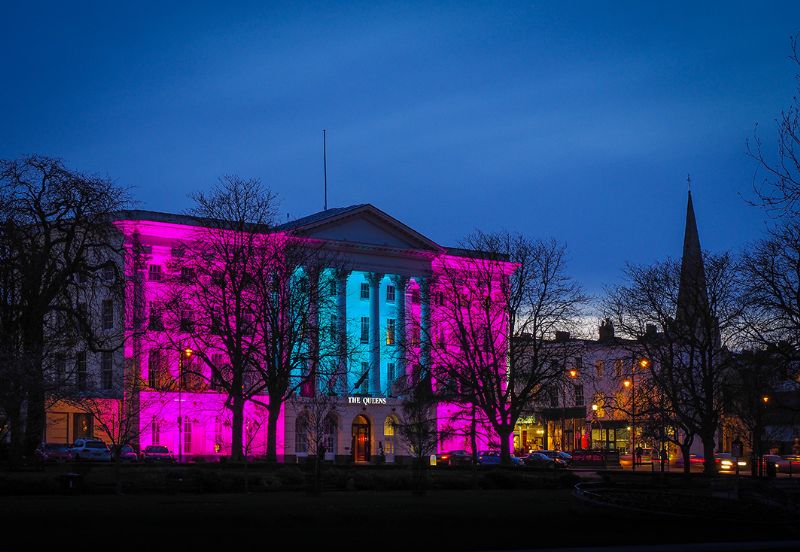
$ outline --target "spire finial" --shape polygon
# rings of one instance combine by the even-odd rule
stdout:
[[[687,178],[688,190],[690,194],[691,192],[691,185],[692,183],[690,174],[687,174]]]

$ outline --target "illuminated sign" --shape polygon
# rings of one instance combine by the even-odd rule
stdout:
[[[379,404],[383,405],[387,404],[387,399],[384,397],[367,397],[355,396],[348,397],[348,404],[362,404],[366,405],[375,404]]]

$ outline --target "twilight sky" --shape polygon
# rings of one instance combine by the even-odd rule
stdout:
[[[554,237],[568,244],[572,272],[592,293],[619,279],[625,262],[644,263],[681,252],[687,173],[691,173],[702,245],[714,251],[740,248],[763,233],[765,213],[746,205],[755,166],[745,155],[745,142],[758,122],[766,145],[774,144],[774,118],[794,95],[794,67],[788,59],[790,36],[800,30],[800,2],[644,3],[564,2],[336,3],[219,2],[169,7],[167,3],[57,2],[5,2],[0,10],[0,158],[36,153],[62,157],[70,167],[106,176],[133,188],[141,208],[180,212],[188,207],[187,193],[208,187],[223,173],[259,178],[274,189],[282,200],[282,218],[302,216],[322,209],[322,128],[328,128],[329,206],[370,202],[443,245],[453,245],[473,228],[518,230],[536,237]]]

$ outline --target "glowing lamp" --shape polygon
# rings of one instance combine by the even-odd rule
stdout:
[[[623,382],[622,382],[625,388],[627,388],[631,387],[632,383],[632,381],[631,380],[626,378]]]
[[[650,365],[650,360],[647,358],[641,358],[639,361],[639,366],[643,369],[647,369]]]
[[[577,378],[578,374],[578,373],[577,369],[573,368],[568,371],[568,373],[570,378]]]
[[[193,352],[193,350],[192,349],[187,347],[183,352],[185,356],[186,357],[188,358],[192,356]]]
[[[597,404],[592,404],[591,407],[593,411],[597,411],[598,409],[599,408]]]
[[[767,397],[766,395],[762,397],[762,400],[765,405],[766,404],[768,403],[770,399],[768,395]]]

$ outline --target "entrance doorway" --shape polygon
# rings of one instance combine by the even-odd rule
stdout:
[[[369,462],[371,446],[370,439],[370,422],[364,415],[359,415],[354,418],[352,426],[352,445],[353,457],[355,462]]]

